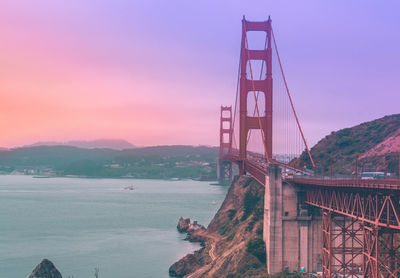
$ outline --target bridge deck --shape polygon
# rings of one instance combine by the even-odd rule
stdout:
[[[374,179],[368,180],[357,178],[329,178],[317,176],[295,176],[284,178],[284,181],[294,183],[298,185],[307,186],[336,187],[349,188],[377,189],[392,190],[400,190],[400,180],[388,179]],[[238,165],[244,164],[246,171],[250,174],[259,182],[263,185],[265,185],[265,177],[267,173],[266,169],[267,165],[265,161],[260,157],[254,156],[248,159],[241,161],[237,155],[224,155],[224,159]],[[272,162],[285,168],[297,171],[301,171],[296,168],[275,160]]]
[[[357,178],[351,179],[324,179],[316,177],[310,178],[296,177],[285,179],[299,185],[308,186],[336,187],[349,188],[377,189],[396,190],[400,190],[400,180],[387,179],[383,179],[379,180],[380,179],[366,180]]]

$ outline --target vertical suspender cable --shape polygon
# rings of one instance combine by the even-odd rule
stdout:
[[[240,50],[239,61],[238,70],[237,79],[236,94],[235,99],[234,112],[233,117],[232,134],[233,132],[232,138],[233,136],[232,141],[235,141],[236,143],[234,131],[236,117],[237,103],[238,98],[239,84],[241,68],[240,69],[241,59],[241,52]]]
[[[286,89],[287,94],[289,98],[290,103],[295,117],[297,125],[306,148],[309,157],[311,162],[314,169],[316,168],[307,144],[302,130],[298,119],[297,114],[294,108],[293,102],[290,94],[286,80],[278,51],[276,42],[273,29],[272,30],[272,35],[275,49],[280,67],[283,79]]]

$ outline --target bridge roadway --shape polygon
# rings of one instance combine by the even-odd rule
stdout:
[[[301,188],[305,191],[305,196],[304,203],[335,213],[354,218],[360,221],[376,226],[400,230],[400,180],[387,179],[373,180],[366,180],[358,178],[352,178],[342,179],[322,177],[298,176],[294,176],[284,177],[282,181]],[[237,155],[225,155],[224,159],[238,165],[243,164],[246,171],[260,183],[265,186],[265,178],[267,174],[267,163],[260,157],[256,156],[252,156],[248,159],[241,161]],[[284,167],[298,170],[275,160],[270,162]]]

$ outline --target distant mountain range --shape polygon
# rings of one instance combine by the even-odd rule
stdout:
[[[112,149],[116,150],[131,149],[137,147],[125,140],[119,139],[98,139],[90,141],[79,140],[63,142],[52,141],[42,142],[37,142],[33,144],[24,146],[24,147],[47,146],[71,146],[80,148],[93,149],[97,148],[100,149]]]

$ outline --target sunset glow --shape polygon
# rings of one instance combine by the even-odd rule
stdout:
[[[176,0],[163,3],[148,1],[43,1],[32,2],[0,1],[0,31],[2,39],[0,46],[0,147],[13,147],[40,141],[64,141],[77,139],[122,138],[136,145],[184,144],[218,145],[219,105],[233,105],[236,87],[236,76],[240,35],[240,21],[243,14],[250,20],[264,20],[270,13],[281,46],[290,86],[308,139],[313,144],[334,129],[373,119],[385,114],[398,113],[400,55],[398,51],[400,40],[395,21],[400,22],[397,12],[399,5],[394,1],[384,7],[378,7],[371,1],[355,4],[340,0],[334,8],[316,1],[282,7],[261,1],[251,9],[239,1],[215,3],[209,0],[196,5]],[[356,11],[339,19],[340,10],[345,8]],[[373,15],[375,23],[367,32],[365,27]],[[341,115],[332,118],[333,111],[342,111]],[[373,86],[366,81],[372,78],[375,82]],[[379,107],[385,102],[385,110]],[[397,99],[388,103],[387,99]]]

